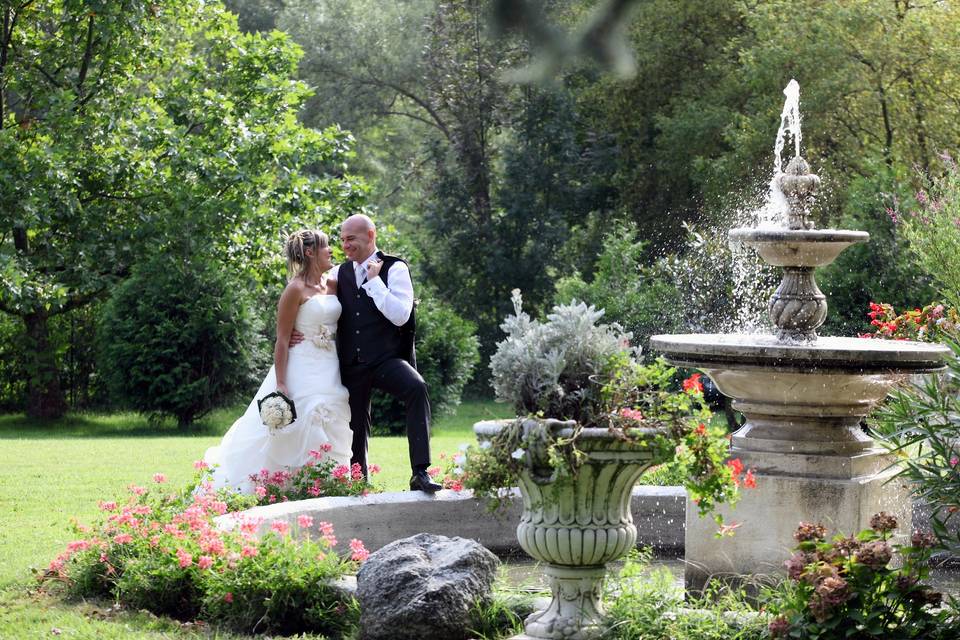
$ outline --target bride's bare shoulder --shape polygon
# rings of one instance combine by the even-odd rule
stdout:
[[[292,278],[285,286],[280,297],[281,301],[287,299],[294,299],[299,300],[304,297],[305,288],[305,284],[301,278]]]

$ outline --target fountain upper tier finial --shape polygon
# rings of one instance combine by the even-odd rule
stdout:
[[[815,268],[829,264],[849,245],[867,240],[869,236],[864,232],[840,230],[816,230],[810,214],[821,179],[811,172],[809,164],[800,154],[801,134],[799,104],[799,84],[792,79],[784,91],[786,97],[774,151],[775,158],[774,175],[771,186],[771,202],[778,202],[780,193],[786,201],[785,221],[781,219],[779,228],[740,228],[729,231],[730,238],[754,248],[766,262],[784,269],[782,282],[768,303],[768,314],[777,331],[777,338],[784,343],[811,343],[817,340],[817,330],[827,319],[827,303],[815,280]],[[788,135],[793,137],[794,155],[783,170],[781,157]]]
[[[810,172],[809,164],[798,154],[788,164],[785,170],[777,179],[777,185],[786,198],[788,203],[787,220],[787,228],[792,229],[813,229],[815,225],[809,217],[816,193],[820,185],[821,181],[818,176]]]

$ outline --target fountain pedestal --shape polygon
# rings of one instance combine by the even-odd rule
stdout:
[[[903,533],[912,529],[910,491],[903,481],[893,478],[895,471],[888,470],[845,479],[802,475],[782,475],[760,472],[756,473],[757,488],[743,492],[735,509],[719,509],[725,521],[740,523],[732,537],[715,538],[716,524],[709,518],[699,518],[695,505],[687,504],[685,538],[686,552],[685,585],[689,591],[701,591],[711,578],[742,584],[750,591],[759,576],[783,573],[784,564],[796,543],[792,536],[801,521],[823,523],[829,530],[852,534],[868,528],[870,517],[881,510],[896,516],[900,531],[893,541],[908,544],[908,536]],[[798,467],[815,470],[823,459],[832,466],[863,466],[885,468],[893,461],[877,450],[851,457],[798,456]]]

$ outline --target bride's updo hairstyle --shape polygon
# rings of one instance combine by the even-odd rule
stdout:
[[[303,277],[308,273],[316,259],[317,251],[328,247],[328,238],[326,234],[320,231],[307,229],[297,231],[289,235],[286,241],[284,251],[287,261],[288,277],[289,281],[298,276]],[[314,256],[307,256],[306,250],[313,248]]]

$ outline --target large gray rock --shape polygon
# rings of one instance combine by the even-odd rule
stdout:
[[[361,609],[360,626],[362,640],[466,640],[471,611],[476,602],[489,599],[499,561],[497,557],[475,541],[423,533],[396,541],[371,554],[363,564],[357,576],[357,595]]]

